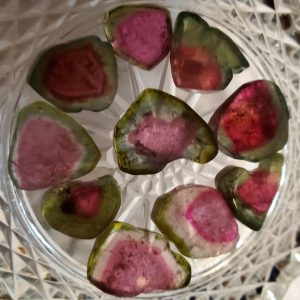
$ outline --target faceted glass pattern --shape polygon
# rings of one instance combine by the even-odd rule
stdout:
[[[173,21],[180,10],[190,10],[200,14],[213,26],[220,28],[238,44],[249,61],[251,67],[235,77],[226,90],[212,94],[203,94],[184,91],[175,87],[172,79],[168,57],[150,72],[141,70],[118,58],[119,86],[116,98],[110,108],[96,115],[91,112],[85,112],[72,116],[89,130],[104,155],[94,172],[83,178],[87,180],[107,174],[112,175],[121,184],[123,201],[118,220],[157,230],[150,220],[151,207],[157,196],[180,184],[193,183],[213,185],[214,176],[226,165],[235,164],[249,169],[254,168],[254,164],[234,160],[221,154],[208,164],[201,166],[181,160],[169,165],[165,170],[155,175],[137,177],[123,173],[117,167],[112,147],[113,129],[117,121],[137,95],[145,88],[157,88],[183,99],[203,118],[207,121],[215,109],[238,87],[247,81],[263,78],[273,80],[279,85],[287,99],[290,115],[290,134],[288,144],[283,152],[286,158],[280,192],[271,208],[262,231],[254,233],[240,225],[241,239],[235,252],[224,256],[202,260],[190,260],[194,272],[190,286],[182,290],[148,295],[139,298],[188,299],[194,295],[198,299],[239,299],[244,295],[253,300],[260,291],[267,300],[271,292],[279,300],[295,274],[287,267],[289,262],[298,265],[299,245],[296,238],[300,223],[299,187],[300,167],[300,107],[299,103],[300,85],[300,4],[298,0],[275,0],[275,11],[272,7],[272,1],[258,0],[218,0],[214,1],[198,0],[172,0],[161,1],[155,0],[151,2],[169,7]],[[40,98],[28,85],[24,85],[27,72],[37,53],[46,47],[89,34],[96,34],[104,39],[102,20],[104,13],[121,3],[146,3],[146,1],[85,0],[0,0],[0,7],[0,162],[1,168],[0,191],[0,299],[112,299],[92,286],[86,279],[86,262],[93,243],[66,238],[45,225],[40,215],[40,192],[21,192],[14,188],[7,174],[7,159],[13,120],[22,106]],[[274,268],[284,271],[281,276],[274,276]]]

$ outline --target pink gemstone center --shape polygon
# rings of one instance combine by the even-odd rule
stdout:
[[[186,218],[192,225],[194,227],[201,237],[210,242],[217,243],[221,243],[232,242],[237,238],[238,234],[238,227],[236,222],[232,214],[224,200],[219,192],[214,189],[210,188],[206,190],[201,192],[197,196],[188,207],[185,213]]]
[[[119,240],[111,252],[109,260],[106,267],[103,272],[99,284],[104,283],[107,289],[121,296],[133,296],[143,292],[149,292],[162,289],[168,289],[173,286],[174,274],[167,265],[161,255],[161,250],[142,241],[130,240]]]
[[[77,186],[71,187],[70,204],[72,207],[72,213],[80,217],[87,217],[85,218],[93,217],[98,215],[102,199],[102,190],[100,187],[93,185],[81,185]]]
[[[168,16],[164,11],[154,10],[146,10],[144,11],[139,11],[131,14],[121,21],[116,30],[116,35],[114,43],[114,47],[119,48],[122,53],[140,63],[149,67],[159,62],[169,51],[171,41],[170,26]]]
[[[189,144],[191,144],[195,136],[195,130],[192,130],[185,119],[178,117],[169,122],[151,115],[146,115],[133,131],[129,133],[128,139],[130,143],[135,145],[135,151],[139,154],[144,154],[157,159],[158,160],[165,160],[170,161],[180,157]]]
[[[227,135],[233,143],[233,151],[236,152],[252,150],[263,146],[271,140],[275,135],[278,128],[278,123],[275,108],[272,102],[272,95],[267,84],[262,81],[257,81],[249,85],[240,91],[235,95],[233,100],[221,116],[220,121],[220,127],[223,128]]]
[[[272,202],[272,201],[276,194],[278,189],[278,175],[274,174],[271,174],[267,171],[261,170],[257,170],[259,171],[254,171],[244,183],[238,186],[237,193],[238,197],[246,204],[252,208],[258,213],[265,213],[269,208]]]
[[[19,178],[22,188],[27,189],[40,189],[55,185],[69,178],[76,163],[80,159],[82,152],[78,144],[68,130],[54,121],[42,119],[30,119],[25,125],[20,136],[16,161],[14,163],[17,177]]]
[[[44,74],[43,81],[45,85],[53,95],[65,101],[71,102],[75,100],[85,100],[82,98],[102,96],[107,94],[108,88],[107,76],[103,68],[104,64],[99,57],[99,55],[91,45],[87,44],[77,48],[65,50],[61,52],[54,53],[50,56],[49,61]]]

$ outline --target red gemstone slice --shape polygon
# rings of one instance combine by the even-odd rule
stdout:
[[[220,119],[219,127],[223,129],[232,143],[232,151],[237,153],[243,151],[249,151],[263,146],[274,137],[278,129],[278,121],[276,111],[272,102],[272,95],[266,82],[262,81],[256,81],[246,86],[236,94],[234,94],[232,101],[223,113]]]
[[[200,47],[183,45],[177,47],[171,51],[171,57],[172,73],[174,81],[177,87],[185,88],[189,89],[208,90],[216,90],[220,86],[222,79],[222,74],[221,69],[215,56],[208,48]]]
[[[237,191],[237,195],[244,203],[248,205],[252,208],[258,213],[265,213],[269,208],[271,204],[273,199],[275,196],[278,189],[278,176],[275,174],[271,174],[267,171],[261,170],[257,170],[252,173],[247,180],[243,184],[239,185]]]
[[[100,187],[93,185],[79,185],[71,187],[70,196],[70,200],[72,207],[72,213],[78,216],[83,217],[93,217],[98,215],[101,203],[102,197],[102,191]]]
[[[55,96],[61,98],[61,100],[70,101],[83,101],[88,97],[94,97],[108,95],[109,86],[106,74],[103,68],[104,64],[99,57],[99,55],[91,45],[87,44],[80,47],[51,54],[44,76],[43,82],[50,92]]]

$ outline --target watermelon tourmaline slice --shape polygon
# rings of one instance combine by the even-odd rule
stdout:
[[[191,268],[188,262],[181,255],[171,251],[169,243],[163,236],[157,233],[135,227],[126,223],[114,222],[109,226],[98,236],[88,262],[88,268],[87,270],[88,278],[92,283],[103,291],[110,294],[121,297],[130,297],[135,296],[141,293],[147,293],[162,290],[171,290],[181,288],[189,284],[191,277]]]
[[[71,117],[45,102],[34,102],[20,110],[18,117],[16,126],[11,145],[8,163],[9,173],[12,180],[16,187],[25,190],[33,190],[47,188],[84,175],[94,169],[101,156],[101,153],[92,139],[85,129],[81,126]]]
[[[180,88],[202,90],[211,91],[224,89],[228,85],[232,78],[234,73],[239,73],[250,65],[239,49],[231,39],[217,28],[211,27],[201,17],[194,13],[188,12],[181,12],[177,17],[173,37],[170,58],[172,74],[175,85]]]
[[[85,182],[74,181],[65,183],[50,189],[44,194],[42,202],[42,215],[51,227],[65,234],[76,238],[85,239],[91,239],[96,237],[112,222],[120,207],[121,201],[121,195],[118,183],[110,176],[104,176],[93,181]]]
[[[239,237],[237,224],[222,195],[216,189],[206,186],[190,184],[180,186],[161,196],[157,199],[154,205],[151,216],[153,220],[159,229],[169,240],[173,242],[181,253],[186,256],[193,258],[199,258],[215,256],[228,252],[234,249]]]
[[[33,65],[28,76],[28,82],[34,90],[47,100],[66,112],[78,112],[82,110],[100,111],[108,107],[112,102],[115,96],[118,84],[117,79],[117,68],[116,61],[112,47],[108,42],[104,42],[95,36],[90,36],[75,40],[49,48],[40,53]]]
[[[238,159],[242,159],[255,162],[266,158],[284,147],[288,137],[288,126],[289,112],[284,97],[279,88],[275,83],[264,80],[258,80],[244,84],[231,95],[215,112],[209,122],[209,124],[217,137],[219,145],[221,151],[230,156]]]
[[[257,231],[260,230],[263,224],[270,206],[277,193],[281,177],[281,172],[284,160],[282,154],[276,154],[260,162],[258,168],[250,172],[243,168],[230,166],[225,168],[218,173],[215,180],[217,188],[223,195],[233,213],[237,219],[252,229]]]
[[[132,174],[151,174],[159,172],[171,161],[181,158],[185,158],[198,163],[205,163],[214,158],[218,150],[215,138],[207,124],[184,102],[177,98],[162,91],[151,89],[146,89],[140,94],[135,102],[128,109],[116,125],[114,135],[114,145],[116,152],[119,166],[122,171]]]
[[[169,11],[166,9],[158,6],[150,5],[122,5],[106,13],[104,20],[104,30],[108,40],[111,42],[116,53],[129,62],[142,68],[149,70],[159,63],[169,52],[171,46],[172,26]]]

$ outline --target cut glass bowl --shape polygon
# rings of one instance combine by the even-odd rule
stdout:
[[[298,203],[299,187],[297,183],[300,173],[299,115],[300,73],[300,5],[298,1],[275,1],[275,11],[271,1],[231,0],[202,1],[198,0],[151,1],[170,9],[173,22],[179,11],[188,10],[200,14],[209,24],[219,28],[235,41],[249,61],[250,67],[234,77],[226,90],[213,93],[200,93],[188,92],[175,87],[170,72],[169,56],[151,71],[144,71],[118,58],[119,86],[116,98],[108,109],[98,113],[84,111],[72,116],[88,130],[99,147],[103,155],[95,170],[82,179],[89,180],[110,173],[121,185],[123,203],[116,219],[149,229],[157,230],[150,218],[150,214],[153,203],[158,196],[181,184],[196,183],[214,186],[214,177],[223,167],[232,164],[252,169],[256,164],[230,158],[220,152],[214,160],[203,166],[181,159],[167,165],[164,170],[154,175],[135,176],[124,173],[118,169],[112,145],[113,131],[115,124],[137,95],[145,88],[159,88],[186,101],[207,122],[216,108],[236,89],[243,83],[262,78],[275,81],[280,87],[286,97],[291,115],[289,140],[282,152],[286,158],[279,191],[273,203],[261,232],[254,232],[239,223],[240,239],[234,252],[212,258],[194,260],[190,259],[193,275],[190,285],[180,290],[140,295],[139,298],[169,298],[187,299],[196,295],[199,299],[240,298],[244,295],[254,296],[258,287],[269,288],[268,280],[274,265],[282,264],[296,248],[296,233],[298,229],[300,216]],[[15,188],[9,178],[7,170],[7,160],[11,136],[19,109],[30,102],[41,99],[25,81],[28,70],[39,51],[49,46],[94,33],[105,40],[102,23],[104,13],[117,5],[132,3],[149,3],[145,1],[83,0],[41,1],[1,0],[0,5],[0,94],[1,150],[0,160],[2,173],[1,179],[0,218],[0,298],[17,299],[51,299],[55,298],[80,299],[111,299],[89,283],[86,277],[86,264],[94,240],[77,240],[64,235],[50,228],[41,217],[40,200],[44,191],[22,191]]]

